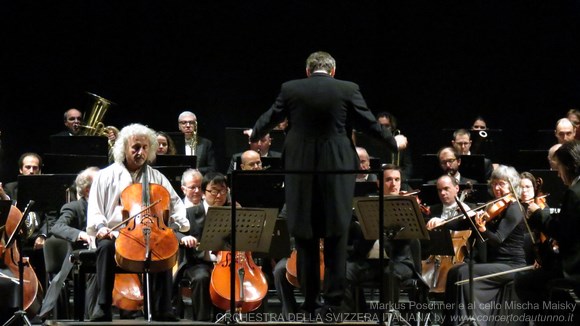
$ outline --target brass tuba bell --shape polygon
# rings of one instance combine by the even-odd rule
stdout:
[[[102,121],[106,113],[111,106],[116,104],[115,103],[93,93],[87,92],[87,93],[91,98],[89,114],[87,119],[83,119],[85,123],[79,127],[82,129],[80,135],[87,136],[102,136],[109,137],[109,132],[112,131],[117,135],[119,131],[117,127],[111,126],[105,126]]]

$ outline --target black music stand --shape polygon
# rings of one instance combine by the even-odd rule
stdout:
[[[175,155],[157,155],[155,161],[152,165],[153,167],[158,166],[186,166],[189,168],[196,168],[197,160],[197,155],[189,155],[177,154]]]
[[[2,326],[7,326],[20,321],[20,324],[31,326],[31,324],[26,314],[24,306],[24,268],[25,264],[23,260],[22,249],[22,244],[24,240],[23,236],[27,233],[24,229],[26,228],[25,220],[31,208],[34,204],[34,201],[30,200],[27,205],[19,222],[10,236],[6,243],[5,248],[9,248],[16,243],[16,251],[20,252],[18,264],[19,272],[19,288],[20,294],[19,310],[14,313],[14,315]]]
[[[12,201],[10,200],[0,200],[0,225],[5,226],[6,224],[7,219],[12,205]]]
[[[231,191],[236,193],[236,201],[243,207],[267,207],[281,209],[285,202],[285,198],[284,175],[270,174],[238,174],[236,177],[236,181]]]
[[[58,136],[54,135],[50,137],[50,145],[51,153],[62,154],[92,155],[104,156],[108,156],[109,146],[107,137],[99,136]]]
[[[59,212],[61,208],[67,201],[69,189],[74,183],[78,174],[43,174],[39,175],[19,175],[17,179],[18,181],[18,208],[23,210],[22,204],[27,203],[30,199],[36,202],[35,207],[35,211],[48,212],[54,211]]]
[[[43,154],[43,172],[47,174],[66,174],[77,173],[91,166],[96,166],[100,168],[106,168],[109,164],[108,156],[102,155],[86,155],[70,154],[48,153]]]
[[[429,240],[429,236],[417,199],[411,196],[390,196],[383,199],[384,206],[383,217],[383,231],[380,230],[381,221],[379,219],[380,203],[378,198],[358,197],[354,199],[354,203],[355,213],[361,225],[361,229],[366,240],[373,240],[380,239],[379,234],[385,235],[388,241],[408,239]],[[394,265],[392,259],[389,259],[388,268],[388,277],[387,281],[388,293],[386,300],[389,308],[387,326],[395,319],[406,325],[410,325],[402,316],[400,312],[393,305],[394,298],[393,279]],[[384,258],[384,252],[380,250],[379,258],[382,262]],[[381,286],[381,301],[385,302],[385,297]],[[393,257],[392,250],[388,253],[389,257]]]
[[[235,245],[236,251],[269,252],[273,232],[276,221],[278,210],[274,208],[236,208],[236,228],[235,237],[236,241]],[[231,222],[232,212],[231,207],[209,207],[204,224],[204,228],[199,248],[200,250],[225,251],[231,250]],[[230,264],[231,290],[231,317],[235,314],[236,303],[235,300],[235,264]],[[243,291],[243,287],[239,288]]]

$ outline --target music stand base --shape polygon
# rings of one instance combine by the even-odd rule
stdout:
[[[19,310],[14,313],[14,315],[2,326],[15,325],[25,325],[30,326],[32,325],[29,320],[24,310]],[[20,320],[21,322],[20,324],[13,324]]]
[[[387,313],[387,319],[384,323],[384,325],[389,326],[391,325],[393,321],[398,321],[401,325],[411,326],[411,324],[403,318],[401,312],[396,309],[390,309]]]

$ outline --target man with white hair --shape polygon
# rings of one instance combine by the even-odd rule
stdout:
[[[193,155],[197,156],[197,161],[196,168],[203,174],[208,172],[217,170],[217,166],[212,141],[198,135],[198,127],[196,115],[192,112],[188,111],[183,111],[178,118],[178,125],[179,129],[183,135],[183,137],[175,137],[174,140],[178,154]]]

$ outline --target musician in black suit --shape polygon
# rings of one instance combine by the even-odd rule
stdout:
[[[381,272],[380,267],[378,246],[379,240],[368,240],[364,238],[360,225],[357,221],[351,225],[350,234],[352,245],[352,252],[347,263],[346,271],[347,287],[343,308],[347,312],[364,312],[366,305],[362,288],[358,288],[360,301],[357,305],[364,311],[355,311],[355,287],[361,283],[372,281],[379,282],[381,277],[388,277],[389,271],[387,267]],[[427,285],[422,282],[420,261],[421,257],[420,244],[419,239],[399,240],[391,240],[385,239],[385,250],[392,253],[394,303],[398,302],[401,283],[415,278],[420,284],[419,288],[424,298],[426,298]],[[401,168],[392,164],[387,164],[383,170],[384,196],[397,196],[401,193],[402,179]],[[410,299],[416,301],[421,300],[420,293],[410,293]]]
[[[285,118],[289,120],[283,153],[284,166],[288,170],[320,171],[337,170],[356,170],[360,164],[351,138],[353,127],[384,141],[393,150],[406,148],[406,138],[401,135],[395,137],[379,125],[363,99],[356,83],[334,79],[336,64],[335,60],[326,52],[315,52],[309,56],[306,62],[306,78],[285,82],[273,106],[259,118],[250,134],[253,141],[261,138]],[[301,309],[312,315],[321,306],[317,299],[320,291],[319,262],[319,239],[324,238],[324,258],[328,280],[325,280],[323,292],[324,306],[320,313],[338,309],[342,302],[344,293],[347,237],[351,216],[355,179],[355,174],[338,175],[312,174],[306,175],[286,175],[285,180],[289,232],[294,236],[298,255],[298,276],[305,299]]]
[[[186,155],[193,155],[197,156],[197,161],[196,168],[203,174],[217,170],[217,166],[212,141],[197,134],[197,119],[195,114],[189,111],[183,111],[178,118],[178,125],[179,129],[183,135],[183,137],[173,137],[176,146],[177,154]],[[195,142],[195,148],[192,147]]]
[[[80,134],[82,121],[82,113],[75,108],[69,108],[64,114],[64,122],[65,130],[61,131],[53,136],[76,136]]]
[[[534,270],[524,274],[517,274],[515,282],[515,288],[522,301],[540,303],[541,307],[546,308],[541,304],[549,298],[549,287],[552,281],[559,278],[563,278],[572,284],[576,295],[580,295],[580,237],[577,232],[580,228],[580,175],[580,141],[575,140],[564,143],[555,153],[554,159],[556,162],[560,178],[568,188],[564,194],[559,214],[551,214],[547,211],[542,209],[535,203],[531,203],[528,208],[530,228],[544,232],[546,236],[554,238],[558,244],[560,264],[549,269],[542,268]],[[567,305],[565,309],[554,309],[542,310],[547,314],[568,316],[571,312]],[[572,322],[577,324],[580,319],[576,306]],[[552,304],[564,298],[558,297],[552,297]],[[573,308],[575,303],[571,302]]]
[[[473,179],[468,178],[462,175],[459,171],[459,167],[461,164],[461,158],[459,154],[455,148],[448,146],[440,149],[437,154],[438,160],[443,173],[453,176],[459,184],[474,184],[478,182]],[[437,179],[426,182],[429,184],[436,184]]]
[[[269,133],[265,135],[265,136],[258,140],[253,142],[249,141],[249,149],[259,153],[260,157],[272,157],[276,158],[281,157],[281,153],[276,151],[271,151],[270,148],[272,142],[272,138],[271,138]],[[236,166],[238,160],[244,152],[240,152],[232,155],[227,173],[229,176],[232,172],[232,171],[237,169]]]
[[[188,232],[184,233],[179,232],[176,234],[183,249],[182,252],[185,259],[185,264],[180,270],[176,278],[179,280],[186,279],[191,289],[191,293],[193,316],[193,320],[200,321],[212,321],[212,305],[209,291],[211,275],[213,268],[213,262],[209,252],[197,250],[197,246],[202,236],[205,219],[209,207],[218,206],[225,206],[228,201],[228,190],[225,176],[217,172],[211,172],[204,175],[201,186],[202,190],[205,195],[202,204],[186,208],[186,216],[190,223],[190,228]]]
[[[68,257],[72,250],[85,248],[94,242],[94,238],[90,237],[86,232],[87,220],[86,216],[88,203],[87,201],[94,176],[98,173],[99,167],[89,167],[79,173],[75,180],[75,187],[77,191],[77,200],[64,204],[61,209],[59,218],[51,229],[52,234],[56,237],[68,241],[71,245],[68,252],[65,256],[59,258],[64,262],[60,271],[52,280],[43,303],[42,309],[39,315],[44,316],[53,308],[59,295],[65,280],[70,272],[73,266]],[[87,280],[88,286],[86,297],[87,304],[85,313],[90,317],[94,308],[97,306],[96,301],[95,290],[96,282],[93,275]],[[46,247],[43,250],[50,250],[53,246],[48,246],[54,239],[48,238]]]

